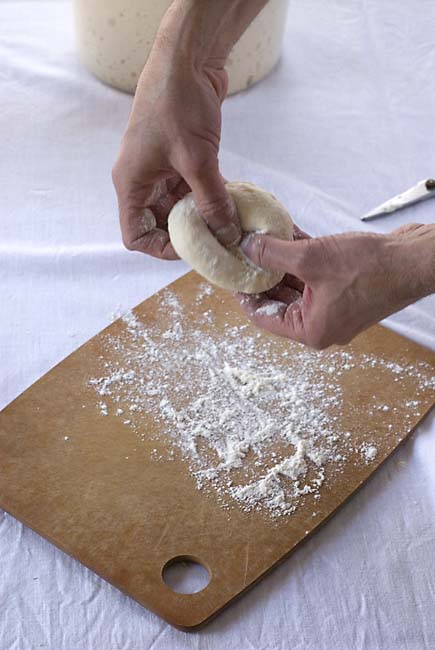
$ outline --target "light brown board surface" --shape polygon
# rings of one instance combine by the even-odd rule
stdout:
[[[294,514],[272,520],[262,511],[246,512],[236,504],[225,510],[211,491],[199,491],[186,463],[179,454],[165,460],[164,452],[170,442],[150,412],[142,420],[143,431],[149,432],[138,445],[118,417],[102,417],[96,406],[96,395],[87,384],[107,352],[102,343],[108,332],[116,336],[124,326],[119,320],[60,363],[0,413],[0,503],[1,507],[146,607],[177,627],[192,628],[208,620],[278,563],[346,501],[409,434],[435,403],[433,384],[419,390],[418,412],[406,405],[416,395],[416,378],[408,375],[397,382],[385,380],[387,376],[380,366],[368,374],[356,368],[340,377],[345,406],[340,418],[355,437],[370,431],[370,440],[376,442],[377,454],[373,463],[346,463],[342,471],[322,486],[313,517],[313,501],[308,498]],[[194,300],[202,281],[192,272],[169,287],[185,309],[192,327],[208,327],[198,316],[210,309],[216,314],[213,324],[215,338],[224,337],[227,325],[245,323],[232,298],[217,289],[198,303]],[[356,356],[365,353],[403,364],[427,363],[435,376],[435,354],[378,325],[357,338],[350,348]],[[208,587],[196,594],[176,594],[164,584],[161,575],[164,565],[175,556],[191,556],[202,562],[212,575]],[[144,324],[156,322],[160,299],[158,293],[137,307],[135,313]],[[298,345],[263,334],[258,341],[267,340],[277,354],[288,349],[302,350]],[[374,392],[391,405],[389,412],[369,415]],[[152,457],[155,449],[163,452],[158,462]],[[318,354],[319,363],[329,354]],[[254,332],[250,325],[244,332]]]

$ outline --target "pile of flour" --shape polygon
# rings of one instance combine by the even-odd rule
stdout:
[[[342,429],[340,424],[343,401],[339,378],[356,367],[383,365],[394,379],[411,372],[421,386],[430,379],[420,368],[405,368],[368,355],[356,360],[350,351],[337,351],[320,353],[299,347],[286,350],[244,325],[226,326],[224,331],[215,325],[215,314],[203,305],[214,289],[204,283],[195,301],[195,323],[170,290],[161,293],[155,324],[146,328],[131,311],[123,317],[123,331],[117,336],[107,335],[104,342],[106,354],[101,360],[102,373],[88,381],[97,394],[96,406],[102,416],[115,415],[143,441],[151,435],[167,438],[168,458],[176,448],[185,460],[199,488],[214,491],[224,507],[237,504],[245,510],[260,509],[274,517],[288,515],[296,511],[306,495],[319,500],[323,483],[340,472],[350,453],[358,455],[361,463],[370,463],[376,460],[377,447],[369,438],[357,444],[353,442],[351,433]],[[159,426],[160,433],[150,434],[143,424],[143,413],[152,413]],[[390,407],[373,397],[373,410],[389,411]],[[421,401],[415,399],[412,407],[415,413]]]

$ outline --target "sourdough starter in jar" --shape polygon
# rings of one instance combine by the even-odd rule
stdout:
[[[138,79],[146,60],[161,19],[172,0],[74,0],[76,29],[79,50],[82,61],[95,75],[108,84],[131,93],[135,91]],[[279,58],[284,32],[288,0],[269,0],[269,2],[245,32],[230,54],[227,65],[229,76],[229,94],[246,88],[264,77],[273,67]]]

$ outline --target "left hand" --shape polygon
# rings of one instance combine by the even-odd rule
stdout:
[[[240,224],[234,202],[226,189],[224,180],[220,174],[218,158],[221,130],[221,105],[226,95],[228,80],[223,58],[202,59],[202,54],[193,47],[183,49],[178,46],[183,14],[183,3],[179,1],[171,5],[164,18],[139,81],[127,129],[123,137],[119,154],[113,169],[113,179],[118,198],[121,229],[124,243],[127,248],[165,259],[178,259],[168,234],[168,215],[176,202],[192,191],[197,209],[211,230],[223,245],[232,245],[239,242],[241,235]]]
[[[433,227],[412,224],[387,235],[357,232],[317,238],[312,238],[297,230],[296,241],[285,241],[264,235],[249,235],[241,244],[243,250],[258,266],[286,271],[286,275],[281,283],[271,291],[258,295],[239,294],[240,303],[253,322],[268,331],[300,342],[317,349],[323,349],[333,344],[345,344],[366,328],[433,291],[432,282],[422,263],[424,255],[423,243],[433,245]]]

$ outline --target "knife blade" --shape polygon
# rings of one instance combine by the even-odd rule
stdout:
[[[414,186],[407,190],[393,197],[387,201],[379,205],[364,215],[360,218],[362,221],[366,221],[393,213],[408,206],[430,198],[435,197],[435,179],[426,179],[419,182]]]

